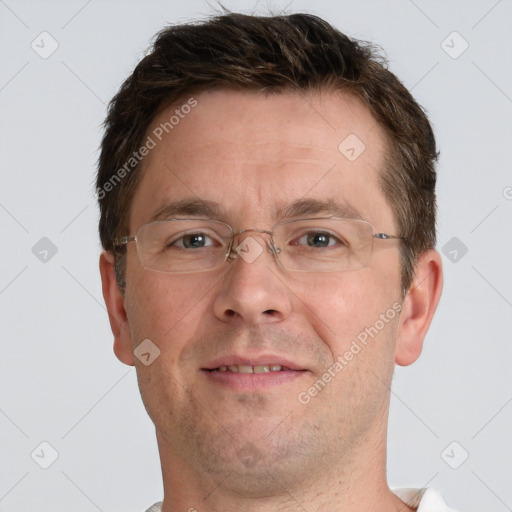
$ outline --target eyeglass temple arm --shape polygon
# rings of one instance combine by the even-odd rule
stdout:
[[[381,239],[381,240],[392,239],[405,240],[405,238],[398,236],[392,235],[385,233],[375,233],[371,236],[374,238]]]
[[[133,242],[137,240],[136,236],[124,236],[126,237],[121,237],[118,241],[117,239],[113,241],[113,244],[114,248],[119,248],[124,245],[128,244],[129,242]]]

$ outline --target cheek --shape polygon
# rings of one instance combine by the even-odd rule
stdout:
[[[397,311],[400,307],[399,283],[397,274],[392,270],[390,274],[379,273],[369,267],[355,272],[316,276],[303,284],[294,283],[291,287],[300,299],[303,312],[318,335],[328,346],[333,357],[340,355],[349,350],[353,341],[358,341],[362,344],[384,339],[384,343],[379,343],[379,350],[389,351],[394,341],[394,334],[397,328],[398,316]]]
[[[168,406],[170,402],[178,404],[186,402],[185,389],[188,385],[190,366],[185,367],[180,363],[182,355],[191,341],[198,338],[202,323],[201,319],[206,318],[206,310],[209,296],[208,292],[209,286],[187,276],[179,278],[174,276],[136,269],[127,281],[127,295],[126,308],[131,330],[132,342],[135,347],[147,338],[158,347],[159,355],[147,366],[136,360],[138,382],[146,409],[155,422],[161,424],[172,411]]]
[[[128,318],[132,332],[132,337],[135,344],[146,338],[152,339],[162,349],[170,346],[175,347],[186,342],[185,335],[189,338],[194,336],[194,332],[200,323],[197,319],[204,316],[208,301],[210,288],[213,284],[203,276],[194,278],[188,275],[180,276],[162,274],[141,269],[133,272],[127,282],[127,299],[126,306]],[[173,338],[173,344],[163,343],[170,338]]]

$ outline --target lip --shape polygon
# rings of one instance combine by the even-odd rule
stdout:
[[[262,355],[250,357],[246,356],[231,356],[221,357],[210,362],[205,365],[201,370],[215,370],[222,366],[239,365],[248,365],[252,366],[269,365],[279,365],[293,371],[302,371],[307,369],[291,361],[290,360],[278,355],[270,354]]]
[[[292,382],[308,373],[308,370],[284,357],[272,354],[251,357],[229,356],[218,358],[208,363],[205,367],[201,368],[201,373],[207,378],[209,382],[239,392],[252,392],[259,391]],[[285,369],[280,371],[263,373],[238,373],[227,371],[211,371],[217,369],[221,366],[229,366],[231,365],[248,365],[252,366],[269,365],[279,365]]]

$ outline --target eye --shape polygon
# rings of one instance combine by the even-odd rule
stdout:
[[[166,248],[176,247],[182,249],[198,249],[214,245],[216,244],[216,241],[210,236],[203,232],[196,232],[194,233],[190,233],[184,234],[175,239],[171,241],[166,243]]]
[[[297,239],[290,244],[293,245],[306,245],[309,247],[318,248],[329,247],[337,245],[348,246],[348,245],[342,237],[329,232],[323,231],[310,231]]]

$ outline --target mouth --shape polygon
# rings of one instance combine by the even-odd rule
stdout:
[[[251,365],[241,365],[222,365],[216,368],[210,369],[206,369],[206,371],[213,372],[227,372],[245,374],[261,374],[273,372],[290,371],[294,371],[287,367],[277,364]]]
[[[250,359],[248,358],[231,357],[220,359],[201,369],[203,374],[208,378],[208,382],[223,389],[228,389],[239,392],[249,391],[250,392],[258,391],[292,382],[309,371],[296,364],[276,356],[263,356]]]

